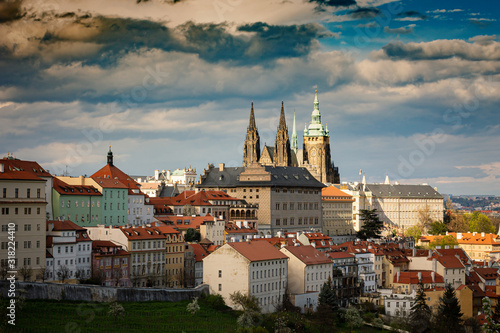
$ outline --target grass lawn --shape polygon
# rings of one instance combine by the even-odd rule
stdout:
[[[231,332],[235,330],[237,317],[231,312],[219,312],[199,302],[200,309],[194,316],[187,312],[186,307],[189,301],[175,302],[153,302],[121,303],[125,310],[125,317],[116,320],[107,315],[109,304],[103,303],[75,302],[63,301],[27,300],[21,312],[17,314],[15,330],[6,330],[14,332],[69,332],[73,333],[86,332],[199,332]]]

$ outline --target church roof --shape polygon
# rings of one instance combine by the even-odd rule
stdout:
[[[246,169],[243,167],[225,167],[222,169],[210,167],[201,178],[201,184],[197,186],[203,188],[208,187],[230,187],[253,186],[270,186],[293,187],[310,187],[321,188],[325,186],[313,177],[306,168],[300,167],[284,167],[264,166],[266,172],[271,173],[270,181],[240,181],[239,176]]]

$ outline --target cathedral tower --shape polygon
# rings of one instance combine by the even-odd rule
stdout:
[[[260,158],[260,137],[256,126],[253,105],[252,101],[251,108],[250,118],[245,141],[244,146],[243,163],[243,167],[248,166],[255,162],[258,162]]]
[[[319,104],[318,95],[316,89],[314,103],[314,108],[312,114],[312,118],[309,126],[305,128],[303,142],[303,158],[304,164],[308,164],[316,170],[320,177],[319,181],[338,184],[340,181],[338,170],[334,165],[331,159],[329,136],[328,128],[323,126],[321,122],[321,115],[319,109]]]
[[[292,159],[291,158],[291,153],[290,142],[288,134],[288,130],[286,125],[283,101],[281,111],[279,124],[276,137],[275,144],[273,160],[276,166],[291,166]]]

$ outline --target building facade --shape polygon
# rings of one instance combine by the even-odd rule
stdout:
[[[245,200],[252,205],[258,205],[258,231],[263,235],[273,235],[278,231],[299,231],[312,228],[320,230],[322,225],[321,202],[321,188],[325,186],[315,179],[305,168],[264,166],[253,164],[249,167],[244,168],[238,167],[226,167],[220,163],[219,168],[215,168],[211,164],[201,177],[201,182],[198,187],[204,189],[215,189],[224,191],[233,197]]]
[[[322,203],[323,225],[323,233],[333,238],[343,238],[341,236],[355,236],[356,232],[353,222],[353,208],[352,208],[354,200],[351,195],[345,193],[333,186],[330,186],[322,189]],[[348,240],[344,240],[336,243],[341,243]]]

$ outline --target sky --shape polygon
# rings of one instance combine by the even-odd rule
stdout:
[[[369,182],[383,182],[387,173],[392,181],[407,184],[428,183],[444,194],[479,194],[500,195],[500,40],[500,4],[490,1],[288,0],[21,0],[0,2],[0,156],[13,155],[20,159],[37,161],[53,174],[90,175],[105,165],[108,146],[112,146],[116,165],[129,175],[153,175],[155,169],[172,170],[192,166],[200,175],[208,163],[240,166],[251,105],[253,101],[261,143],[274,144],[282,100],[290,133],[295,111],[300,146],[305,123],[310,123],[315,88],[318,92],[323,123],[328,124],[333,160],[339,168],[342,181],[359,181],[361,169]]]

